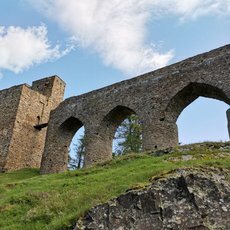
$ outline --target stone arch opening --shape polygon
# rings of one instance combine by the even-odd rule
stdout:
[[[166,109],[165,114],[165,120],[168,122],[172,123],[176,123],[177,122],[179,117],[185,109],[186,108],[199,98],[210,99],[216,99],[217,101],[227,103],[225,104],[230,105],[230,100],[223,90],[215,86],[203,83],[190,83],[176,94],[170,101]],[[199,113],[199,111],[196,112]]]
[[[229,107],[229,105],[219,100],[208,98],[203,97],[199,97],[182,111],[180,115],[177,120],[178,131],[179,143],[184,144],[198,143],[208,141],[228,141],[229,137],[228,133],[228,129],[226,116],[226,112]]]
[[[165,113],[165,117],[168,121],[172,122],[176,122],[178,118],[181,113],[185,108],[199,97],[203,97],[215,99],[222,101],[230,105],[230,100],[224,92],[224,91],[217,87],[208,84],[202,83],[191,83],[185,87],[174,96],[170,101],[166,109]]]
[[[142,126],[141,125],[139,118],[136,112],[133,110],[125,106],[119,106],[121,105],[117,106],[108,113],[103,120],[103,126],[105,127],[106,131],[105,133],[108,139],[108,143],[110,151],[110,154],[114,155],[119,155],[123,153],[124,153],[120,147],[120,152],[117,151],[116,147],[118,147],[119,143],[123,142],[125,141],[126,131],[129,136],[133,135],[134,137],[135,128],[133,124],[138,122],[138,125]],[[142,143],[137,143],[137,141],[133,140],[129,140],[129,146],[128,145],[126,149],[127,151],[129,147],[130,148],[130,152],[134,151],[135,147],[137,150],[137,144],[142,145]],[[120,132],[120,133],[119,137],[117,136],[118,132]],[[140,134],[140,139],[142,136],[142,134]],[[136,142],[136,146],[134,146],[135,144]]]
[[[62,139],[65,139],[66,144],[69,145],[72,137],[78,130],[79,129],[83,126],[83,124],[79,119],[74,117],[70,117],[61,124],[58,130],[58,131],[61,135]]]
[[[84,132],[84,126],[83,124],[78,118],[74,117],[70,117],[62,123],[58,129],[58,136],[60,137],[59,140],[60,145],[64,152],[62,153],[66,155],[66,158],[69,157],[69,154],[71,150],[73,147],[73,142],[76,142],[78,137],[76,134],[81,130],[83,134]],[[69,160],[68,158],[68,162],[69,164]]]
[[[68,163],[68,159],[69,147],[74,135],[80,128],[84,126],[82,121],[74,116],[69,116],[71,117],[66,118],[63,122],[58,124],[54,122],[50,123],[48,127],[48,134],[46,138],[46,144],[44,152],[42,157],[42,161],[40,171],[41,174],[48,173],[63,172],[67,170]]]
[[[68,169],[70,170],[74,170],[78,169],[83,168],[84,164],[85,154],[86,150],[85,141],[85,129],[83,125],[82,127],[77,130],[73,137],[69,147],[68,154]]]

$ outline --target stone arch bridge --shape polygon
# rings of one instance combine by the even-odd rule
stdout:
[[[178,135],[176,121],[182,110],[200,96],[218,99],[230,105],[230,45],[228,45],[217,49],[185,60],[161,69],[127,80],[78,96],[69,98],[63,101],[56,109],[51,112],[47,133],[46,142],[41,167],[41,173],[51,173],[65,171],[67,167],[68,153],[68,148],[75,133],[83,126],[85,127],[86,143],[86,147],[85,166],[89,166],[95,163],[106,161],[112,158],[112,142],[116,129],[125,118],[132,114],[137,114],[142,123],[143,129],[143,149],[148,150],[169,147],[178,145]]]

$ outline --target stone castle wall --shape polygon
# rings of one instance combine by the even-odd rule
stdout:
[[[45,147],[41,167],[41,173],[52,173],[65,171],[67,169],[68,157],[68,148],[74,135],[80,127],[84,126],[85,130],[85,144],[86,152],[84,160],[85,167],[112,159],[112,145],[113,139],[116,129],[122,121],[132,114],[137,114],[142,125],[143,150],[148,151],[154,149],[159,149],[171,147],[178,145],[178,134],[176,121],[180,114],[188,105],[201,96],[216,99],[224,102],[230,106],[230,44],[229,45],[198,55],[158,70],[99,89],[79,96],[68,98],[59,105],[56,109],[51,112],[47,133]]]
[[[0,109],[1,113],[0,118],[0,171],[4,168],[8,154],[8,152],[11,140],[13,134],[13,130],[17,112],[18,105],[20,100],[21,90],[22,86],[18,86],[7,89],[0,91]]]
[[[9,171],[23,168],[34,167],[40,168],[41,160],[45,142],[46,130],[46,124],[48,123],[50,111],[56,108],[62,100],[64,94],[65,84],[61,79],[56,76],[46,78],[33,82],[32,86],[27,85],[25,84],[0,91],[0,112],[1,110],[0,119],[0,171]]]
[[[65,171],[67,167],[69,146],[75,133],[83,126],[85,127],[85,144],[86,152],[84,161],[85,167],[112,159],[112,142],[116,129],[122,121],[132,114],[137,114],[142,124],[143,150],[160,149],[178,145],[178,134],[176,121],[180,114],[188,105],[201,96],[220,100],[230,105],[230,44],[203,54],[198,55],[161,69],[90,92],[79,96],[68,98],[62,102],[65,84],[61,79],[56,76],[46,78],[33,82],[32,86],[22,85],[0,91],[0,171],[6,171],[29,167],[41,167],[41,173],[52,173]],[[230,118],[230,112],[228,112],[228,121]]]

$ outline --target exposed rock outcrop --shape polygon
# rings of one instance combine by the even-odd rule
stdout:
[[[115,229],[123,230],[130,229],[143,230],[181,229],[199,230],[214,229],[220,229],[225,230],[230,229],[230,171],[226,170],[211,168],[197,168],[191,169],[182,169],[176,170],[158,177],[151,178],[151,183],[148,187],[137,190],[132,190],[104,204],[96,206],[89,211],[84,218],[78,220],[75,229],[97,229],[110,230]]]

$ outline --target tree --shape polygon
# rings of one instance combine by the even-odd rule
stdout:
[[[119,155],[128,153],[133,152],[137,153],[141,151],[142,149],[142,129],[140,121],[138,119],[137,115],[131,115],[131,116],[124,120],[118,128],[116,133],[115,136],[115,141],[116,145],[115,150],[115,155]]]
[[[74,149],[74,156],[70,156],[70,153],[69,155],[68,164],[68,168],[72,170],[75,169],[79,169],[83,167],[85,151],[85,136],[83,135],[81,135],[79,139],[77,144],[74,144],[75,148]]]

